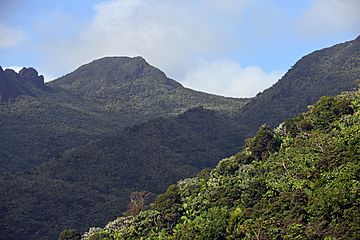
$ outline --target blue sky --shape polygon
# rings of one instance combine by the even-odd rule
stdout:
[[[238,97],[252,96],[275,83],[299,58],[315,50],[356,38],[360,33],[360,1],[356,0],[169,0],[59,0],[55,1],[35,0],[0,0],[0,66],[8,67],[32,66],[42,73],[48,81],[72,71],[83,64],[104,56],[142,56],[151,64],[161,69],[170,77],[180,82],[185,86],[199,90],[222,95]]]

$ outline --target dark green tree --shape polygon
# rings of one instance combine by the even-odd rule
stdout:
[[[81,239],[81,235],[74,229],[66,229],[64,230],[60,233],[59,240],[79,240]]]
[[[266,157],[270,155],[269,154],[278,150],[281,144],[281,140],[275,136],[273,131],[268,125],[264,124],[259,129],[257,133],[254,137],[247,140],[247,144],[249,148],[249,149],[255,158],[261,160]]]

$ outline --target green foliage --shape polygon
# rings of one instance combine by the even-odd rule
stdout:
[[[224,236],[227,224],[226,222],[227,216],[227,211],[226,207],[220,208],[214,207],[202,212],[192,220],[186,220],[182,223],[175,226],[173,230],[175,232],[171,238],[178,239],[185,239],[189,240],[194,239],[198,240],[207,239],[212,239],[217,240],[224,239],[223,235]]]
[[[360,123],[360,92],[353,92],[329,98],[323,98],[305,113],[286,122],[273,131],[267,126],[262,126],[254,137],[248,140],[245,149],[240,153],[223,160],[211,171],[206,170],[195,177],[182,180],[168,188],[166,193],[159,195],[149,209],[130,219],[120,218],[104,228],[112,236],[119,236],[114,239],[359,239],[360,233],[359,215],[360,191],[360,163],[359,159]]]
[[[95,231],[89,234],[87,237],[88,240],[111,240],[115,239],[107,232],[109,231],[103,230],[97,230],[99,231]]]

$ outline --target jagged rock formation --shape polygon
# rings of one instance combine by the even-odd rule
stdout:
[[[0,65],[0,102],[6,101],[17,97],[21,95],[34,95],[40,91],[46,90],[46,86],[44,82],[44,77],[41,75],[39,76],[37,71],[33,68],[23,68],[17,73],[11,69],[7,69],[3,70]]]
[[[29,68],[23,67],[19,72],[19,77],[20,81],[26,81],[31,83],[35,85],[36,87],[41,88],[45,88],[44,80],[44,76],[42,75],[39,76],[38,72],[33,68]]]

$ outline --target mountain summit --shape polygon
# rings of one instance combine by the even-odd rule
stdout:
[[[76,92],[89,97],[94,96],[98,96],[109,91],[112,88],[117,88],[129,86],[137,80],[142,80],[147,81],[153,84],[163,84],[173,88],[181,87],[181,85],[175,81],[167,78],[163,72],[147,63],[142,57],[105,57],[93,61],[80,67],[73,72],[57,80],[53,84],[56,86],[60,86],[65,89]]]
[[[207,108],[229,112],[240,109],[247,101],[247,99],[228,98],[200,92],[185,88],[179,83],[167,77],[164,72],[149,64],[141,57],[104,57],[79,67],[78,69],[56,80],[49,83],[49,86],[58,90],[66,92],[82,100],[91,101],[101,106],[102,108],[116,112],[120,112],[122,116],[127,116],[130,118],[136,118],[140,117],[146,119],[154,117],[177,114],[194,107],[203,106]]]

